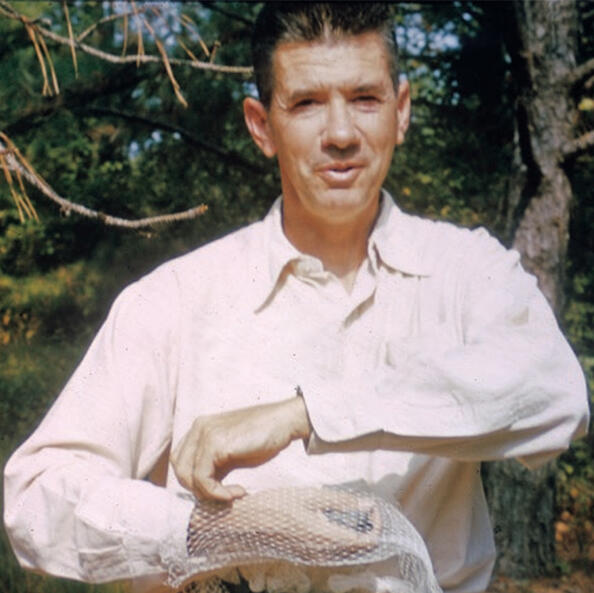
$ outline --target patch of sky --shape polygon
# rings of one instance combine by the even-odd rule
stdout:
[[[137,5],[137,10],[141,19],[146,19],[154,30],[157,36],[166,46],[171,47],[176,46],[176,36],[182,32],[182,26],[179,20],[180,12],[180,4],[173,2],[153,2],[147,1]],[[130,2],[116,1],[112,2],[104,1],[102,5],[105,17],[113,14],[129,14],[128,26],[130,31],[137,32],[139,27],[146,29],[136,16]],[[124,35],[122,27],[115,27],[114,32],[114,40],[117,45],[123,43]]]
[[[430,25],[424,19],[422,14],[413,12],[404,15],[403,21],[395,27],[396,36],[402,58],[402,66],[408,79],[412,82],[420,83],[421,88],[430,89],[431,101],[439,103],[447,89],[444,80],[444,73],[435,65],[435,61],[427,58],[434,58],[438,59],[440,54],[460,48],[460,39],[454,22],[445,22],[440,26]],[[458,98],[449,96],[448,101],[457,102]],[[424,82],[431,78],[429,88]],[[425,95],[426,90],[420,92]]]
[[[162,98],[156,95],[151,95],[145,98],[144,108],[148,110],[157,110],[161,108],[162,104]],[[145,93],[143,87],[136,87],[131,93],[132,99],[136,100],[145,97]]]
[[[134,160],[135,159],[139,156],[140,152],[140,146],[138,142],[136,141],[131,141],[128,147],[128,156],[130,160]]]
[[[162,105],[162,100],[160,97],[156,96],[152,96],[147,99],[146,104],[146,108],[150,110],[151,109],[159,109]]]
[[[163,141],[163,133],[159,130],[154,130],[149,137],[142,144],[135,140],[131,141],[128,146],[128,158],[132,160],[136,159],[141,153],[142,151],[150,148],[150,147]],[[176,132],[172,135],[177,140],[181,139],[180,134]]]
[[[458,36],[454,32],[448,31],[446,26],[444,30],[434,32],[433,38],[430,42],[430,49],[437,51],[442,51],[458,49],[460,46],[460,41]]]
[[[395,27],[396,36],[397,42],[402,51],[411,56],[417,56],[422,57],[423,53],[427,51],[435,52],[456,49],[460,47],[460,41],[456,31],[454,23],[445,23],[443,27],[427,30],[426,24],[420,14],[410,14],[405,17],[404,23]]]
[[[252,81],[246,81],[242,83],[243,96],[249,96],[254,98],[259,99],[256,83]]]
[[[145,140],[141,143],[135,140],[131,142],[128,146],[128,157],[131,161],[135,159],[145,150],[150,149],[153,145],[158,144],[162,142],[163,138],[162,131],[156,130],[152,132],[150,137]]]

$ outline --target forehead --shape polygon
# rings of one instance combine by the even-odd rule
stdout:
[[[278,45],[274,52],[273,60],[274,74],[274,91],[284,95],[299,91],[304,87],[350,86],[391,85],[390,61],[387,48],[380,34],[373,32],[358,35],[315,41],[284,42]]]

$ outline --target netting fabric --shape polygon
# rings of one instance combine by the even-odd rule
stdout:
[[[251,591],[274,593],[307,593],[311,590],[344,593],[352,590],[379,593],[436,593],[440,591],[434,576],[428,552],[420,535],[396,507],[369,492],[335,487],[316,488],[287,488],[266,490],[246,496],[229,504],[198,500],[191,517],[187,541],[188,557],[181,562],[178,558],[170,567],[170,584],[183,590],[205,593],[225,593],[224,580],[237,581],[238,575],[248,582]],[[373,566],[389,560],[389,570],[384,577],[374,572]]]

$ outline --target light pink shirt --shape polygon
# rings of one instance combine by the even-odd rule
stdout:
[[[298,253],[282,233],[280,199],[265,219],[162,266],[122,292],[79,368],[37,430],[6,464],[5,521],[14,549],[23,566],[62,576],[96,582],[132,578],[145,582],[162,580],[170,562],[185,552],[186,529],[192,506],[167,463],[168,450],[179,442],[197,416],[288,398],[300,384],[315,432],[308,445],[298,441],[262,467],[235,471],[227,479],[253,490],[278,486],[363,482],[400,506],[426,540],[442,588],[459,593],[484,590],[494,561],[494,546],[479,474],[479,460],[516,457],[532,468],[552,458],[586,430],[588,413],[584,376],[533,278],[521,270],[518,254],[504,249],[483,230],[471,231],[406,215],[384,193],[380,215],[368,243],[368,257],[359,272],[351,295],[315,258]],[[158,464],[163,471],[160,485],[143,480]]]

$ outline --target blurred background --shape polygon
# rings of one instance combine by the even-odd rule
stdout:
[[[3,465],[12,450],[31,432],[64,384],[121,288],[164,261],[263,216],[281,188],[275,166],[258,153],[242,124],[241,97],[256,93],[250,71],[249,38],[260,3],[222,2],[32,2],[0,0],[0,381],[0,460]],[[594,371],[594,3],[571,0],[517,2],[394,3],[394,21],[401,53],[401,70],[412,86],[413,120],[407,140],[395,155],[386,186],[403,210],[472,227],[485,226],[505,244],[519,249],[526,267],[537,276],[593,386]],[[516,463],[485,464],[484,473],[499,550],[497,591],[507,591],[546,576],[549,586],[571,582],[572,591],[592,591],[593,544],[594,440],[579,441],[555,463],[528,476]],[[0,530],[0,590],[12,593],[121,591],[120,585],[90,586],[25,573],[17,566],[4,533]],[[204,205],[176,221],[162,223],[147,221]]]

